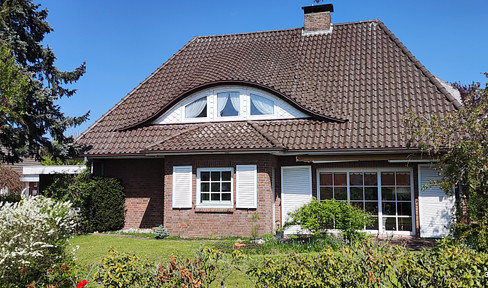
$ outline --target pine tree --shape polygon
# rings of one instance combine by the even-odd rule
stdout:
[[[0,74],[0,81],[7,84],[0,87],[0,135],[0,162],[18,162],[23,157],[30,157],[41,158],[41,149],[52,155],[63,159],[75,153],[73,137],[64,135],[67,128],[74,127],[85,121],[88,117],[88,113],[80,117],[71,117],[65,115],[54,101],[63,97],[69,97],[75,94],[76,89],[70,89],[65,86],[75,82],[86,72],[85,62],[73,71],[60,71],[54,64],[56,58],[52,49],[42,44],[45,35],[53,31],[46,19],[48,15],[47,9],[42,9],[31,0],[0,0],[0,35],[1,61],[0,72],[3,68],[7,73]],[[10,82],[4,80],[8,75]]]

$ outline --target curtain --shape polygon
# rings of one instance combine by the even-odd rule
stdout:
[[[188,118],[195,118],[203,111],[207,104],[207,97],[203,97],[189,104],[185,107],[185,117]]]
[[[257,115],[268,115],[273,114],[274,110],[274,102],[263,97],[251,94],[251,101],[259,112],[260,114]]]
[[[230,93],[218,93],[218,114],[219,116],[222,115],[222,112],[226,105]]]
[[[233,92],[229,92],[231,93],[218,93],[218,115],[222,116],[222,112],[226,106],[229,99],[230,98],[232,106],[235,110],[237,114],[239,114],[240,100],[239,102],[240,97],[239,93]]]
[[[230,98],[233,108],[239,113],[240,100],[239,93],[230,93]]]

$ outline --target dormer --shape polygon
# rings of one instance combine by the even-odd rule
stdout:
[[[282,119],[304,118],[311,117],[278,97],[261,89],[237,85],[228,85],[209,88],[192,94],[180,101],[153,122],[153,124],[164,124],[202,122],[257,120]]]

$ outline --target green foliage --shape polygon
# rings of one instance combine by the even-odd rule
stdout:
[[[488,103],[488,82],[483,90],[478,83],[466,90],[470,92],[464,99],[464,107],[457,112],[446,115],[420,115],[412,114],[406,121],[407,130],[410,138],[409,145],[419,147],[422,151],[440,159],[437,167],[443,179],[438,183],[447,195],[456,195],[456,222],[468,225],[452,226],[462,228],[453,234],[469,244],[484,250],[488,246],[487,237],[477,240],[470,236],[462,236],[464,232],[473,235],[478,227],[488,226],[487,214],[488,210]],[[453,189],[460,186],[462,189]],[[484,74],[488,77],[488,73]]]
[[[223,286],[224,281],[236,270],[243,271],[242,266],[245,259],[244,255],[239,251],[232,252],[230,256],[221,252],[221,251],[209,248],[205,248],[194,252],[194,257],[186,259],[178,256],[172,256],[167,264],[152,265],[147,262],[143,261],[134,254],[119,253],[116,249],[112,248],[109,253],[103,259],[99,267],[100,283],[106,287],[210,287],[210,285],[219,282]]]
[[[0,203],[3,202],[8,202],[13,203],[20,202],[22,197],[20,193],[14,193],[10,192],[10,193],[0,195]]]
[[[0,204],[0,241],[2,245],[0,251],[0,283],[8,283],[7,287],[26,287],[26,285],[34,284],[38,287],[73,287],[73,276],[70,268],[73,263],[73,257],[67,249],[68,240],[75,225],[75,214],[69,202],[58,202],[42,196],[24,198],[18,203],[6,203]]]
[[[71,117],[64,115],[56,101],[63,97],[69,97],[75,94],[76,90],[65,87],[77,81],[85,72],[86,68],[84,63],[73,71],[60,71],[54,64],[56,58],[52,49],[43,44],[44,37],[53,30],[46,20],[48,14],[46,9],[42,9],[31,0],[0,1],[0,102],[0,145],[6,149],[0,152],[0,162],[19,162],[21,157],[34,156],[40,160],[41,148],[46,149],[50,154],[64,158],[76,152],[72,145],[74,138],[63,135],[67,128],[79,125],[87,119],[88,113],[80,117]]]
[[[239,250],[248,255],[266,255],[292,253],[301,253],[320,252],[328,248],[337,249],[345,244],[339,238],[322,234],[319,235],[311,236],[310,237],[303,235],[299,237],[291,237],[285,240],[281,240],[273,237],[262,237],[267,240],[262,244],[260,244],[245,242],[245,246],[241,247]],[[229,253],[235,250],[235,240],[228,240],[224,241],[220,241],[213,244],[214,247],[224,252]]]
[[[124,224],[124,215],[125,195],[122,186],[119,181],[113,178],[91,178],[88,169],[85,172],[75,177],[68,175],[61,175],[55,180],[53,184],[44,191],[45,194],[58,199],[69,200],[73,202],[74,206],[80,208],[82,229],[87,232],[100,231],[98,232],[117,230],[122,228]]]
[[[162,225],[161,225],[157,227],[154,232],[154,238],[159,239],[163,239],[169,236],[170,236],[169,231]]]
[[[62,160],[59,158],[55,158],[49,155],[43,155],[41,162],[41,165],[45,166],[60,165],[83,165],[86,163],[82,160],[70,159],[66,159]]]
[[[250,233],[251,239],[257,239],[259,235],[259,231],[260,227],[259,220],[260,218],[258,213],[256,212],[251,214],[250,222],[252,223]]]
[[[311,202],[301,207],[293,212],[289,213],[289,220],[285,223],[284,227],[288,227],[294,225],[299,225],[303,229],[307,230],[314,235],[326,232],[329,229],[335,228],[342,232],[346,239],[351,240],[356,240],[362,238],[364,234],[358,232],[358,230],[363,230],[365,226],[370,225],[372,220],[370,215],[364,212],[360,209],[342,201],[338,201],[328,200],[320,202],[314,197]]]
[[[146,262],[143,261],[134,254],[119,253],[115,248],[112,248],[107,255],[103,258],[99,267],[101,284],[105,287],[156,287],[155,267]]]
[[[364,242],[360,244],[357,243],[349,247],[344,247],[336,251],[329,249],[317,255],[295,255],[282,259],[267,258],[251,266],[248,271],[250,276],[255,277],[256,287],[481,287],[485,285],[485,274],[488,269],[488,255],[484,253],[478,253],[466,247],[460,247],[444,242],[434,249],[427,249],[422,252],[412,252],[400,247],[376,244],[372,242]]]

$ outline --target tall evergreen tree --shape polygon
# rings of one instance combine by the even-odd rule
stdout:
[[[65,87],[75,82],[86,72],[85,62],[73,71],[60,71],[54,64],[56,58],[52,49],[42,44],[45,35],[53,31],[46,20],[48,13],[47,9],[43,9],[31,0],[0,0],[0,43],[2,54],[0,68],[8,72],[0,74],[0,82],[9,84],[0,88],[0,135],[0,162],[18,162],[23,157],[31,156],[41,159],[41,149],[45,149],[50,154],[62,158],[72,155],[75,151],[73,145],[74,137],[64,135],[66,129],[80,124],[88,118],[88,113],[80,117],[72,117],[65,115],[55,101],[63,97],[69,97],[75,94],[76,90]],[[5,83],[5,77],[9,77],[10,81]]]

